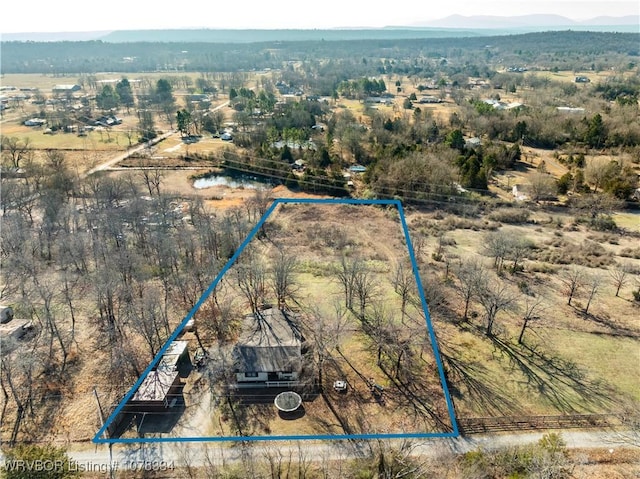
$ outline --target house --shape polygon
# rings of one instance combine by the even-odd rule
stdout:
[[[584,113],[585,109],[584,108],[576,107],[557,107],[557,111],[564,113]]]
[[[295,385],[299,378],[302,365],[302,346],[304,340],[296,322],[296,318],[290,311],[274,308],[270,308],[259,312],[256,316],[250,315],[245,318],[243,333],[233,351],[236,378],[238,387],[286,387]]]
[[[512,188],[512,194],[516,200],[520,202],[524,201],[528,201],[530,198],[528,185],[514,185]]]
[[[77,84],[61,84],[59,85],[55,85],[51,91],[55,94],[61,94],[72,93],[81,90],[81,86]]]
[[[424,104],[435,104],[440,103],[443,101],[439,98],[431,95],[426,95],[428,96],[423,96],[419,99],[419,103]]]
[[[47,123],[47,119],[36,118],[32,118],[30,119],[25,121],[24,124],[26,126],[41,126]]]
[[[470,138],[465,141],[465,145],[466,147],[475,148],[479,146],[481,146],[481,139],[477,137],[472,137],[474,138]]]

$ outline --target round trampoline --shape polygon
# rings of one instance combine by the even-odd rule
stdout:
[[[279,411],[286,412],[292,412],[296,410],[300,407],[302,403],[302,399],[300,395],[293,391],[286,391],[277,395],[274,400],[274,404]]]

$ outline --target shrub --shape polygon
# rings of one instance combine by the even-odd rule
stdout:
[[[496,210],[491,212],[488,216],[491,220],[503,223],[512,224],[517,224],[526,223],[529,219],[531,213],[529,210],[522,208],[500,208]]]

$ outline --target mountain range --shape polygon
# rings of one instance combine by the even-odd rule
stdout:
[[[508,17],[502,16],[478,15],[474,16],[453,15],[437,20],[418,22],[412,25],[418,27],[458,28],[489,29],[498,29],[532,27],[561,27],[611,26],[634,25],[640,29],[640,15],[630,15],[619,17],[601,16],[581,21],[574,20],[560,15],[540,14],[531,14],[533,15],[513,16]]]
[[[638,33],[640,29],[640,15],[630,15],[618,17],[602,16],[583,21],[578,21],[559,15],[535,14],[519,16],[492,16],[486,15],[474,16],[452,15],[441,19],[428,21],[419,21],[410,25],[390,26],[383,28],[359,27],[349,27],[315,30],[246,29],[242,30],[197,28],[191,29],[157,30],[151,29],[106,31],[60,32],[4,33],[0,35],[0,41],[30,41],[45,42],[101,40],[105,42],[127,42],[138,41],[171,42],[199,41],[221,43],[244,43],[250,41],[275,41],[340,40],[367,39],[460,37],[502,35],[551,30],[577,30],[610,31]]]

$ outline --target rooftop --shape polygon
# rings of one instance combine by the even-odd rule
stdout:
[[[302,336],[298,327],[293,320],[291,313],[274,308],[270,308],[261,312],[259,319],[250,314],[245,319],[243,333],[234,350],[237,370],[256,372],[291,371],[298,368],[301,355]]]
[[[132,401],[164,401],[169,391],[175,382],[179,374],[177,371],[159,370],[150,372],[141,384],[131,400]]]

